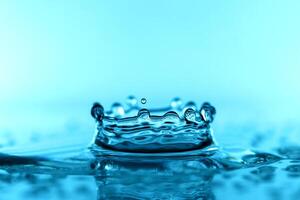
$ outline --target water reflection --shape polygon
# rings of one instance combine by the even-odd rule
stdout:
[[[2,161],[1,168],[0,181],[13,188],[13,186],[22,183],[30,186],[27,190],[21,193],[23,197],[35,199],[41,198],[47,196],[54,191],[58,199],[65,199],[67,190],[71,187],[82,189],[73,190],[73,195],[77,195],[75,199],[79,199],[80,195],[86,191],[91,192],[91,186],[88,187],[74,181],[67,185],[69,177],[79,176],[95,178],[97,187],[97,195],[96,199],[194,199],[215,199],[212,189],[212,180],[214,176],[218,171],[221,165],[211,158],[198,156],[148,157],[144,158],[125,156],[103,156],[97,155],[87,156],[73,158],[66,161],[52,161],[35,157],[27,157],[24,163],[24,158],[16,156],[3,155],[1,160],[11,160],[10,165],[6,165]]]
[[[101,153],[97,151],[85,151],[70,157],[49,158],[41,156],[16,156],[5,154],[0,154],[0,190],[7,192],[1,194],[1,198],[8,199],[103,199],[229,199],[242,195],[246,198],[254,198],[257,193],[264,199],[283,199],[287,198],[294,199],[299,193],[299,159],[292,160],[272,154],[247,151],[237,151],[229,153],[218,151],[208,155],[195,155],[157,156],[153,154],[146,156],[138,156],[134,154],[123,155],[116,152],[112,155]],[[290,183],[288,189],[284,189],[286,182]],[[280,195],[277,194],[280,189]]]
[[[96,179],[98,190],[98,199],[171,199],[216,199],[212,191],[211,182],[219,166],[216,162],[211,159],[202,157],[172,157],[166,158],[152,157],[148,158],[120,157],[97,157],[98,167]]]

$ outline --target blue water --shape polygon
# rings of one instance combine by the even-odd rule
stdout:
[[[7,143],[2,149],[0,156],[0,189],[5,192],[1,194],[0,199],[149,199],[294,199],[298,199],[300,194],[299,186],[300,176],[300,146],[288,144],[283,137],[276,138],[274,131],[260,133],[252,128],[232,129],[241,138],[236,138],[233,142],[240,141],[243,148],[236,148],[233,144],[228,146],[222,146],[222,138],[212,135],[213,121],[216,111],[210,104],[206,103],[199,107],[193,102],[183,103],[178,97],[171,101],[170,105],[162,108],[147,108],[147,102],[143,103],[132,97],[127,98],[127,106],[123,106],[119,103],[114,103],[110,109],[106,109],[99,104],[94,104],[91,115],[96,119],[96,130],[94,138],[90,138],[91,144],[82,142],[83,134],[72,130],[71,134],[66,132],[50,136],[33,137],[27,146]],[[160,139],[161,135],[173,135],[178,135],[168,140]],[[193,135],[199,135],[202,139],[196,140]],[[202,145],[204,140],[212,142]],[[286,132],[296,131],[290,128]],[[53,148],[54,140],[58,144]],[[275,145],[268,144],[273,140]],[[247,148],[246,142],[250,144]],[[108,138],[103,139],[103,135]]]
[[[138,100],[131,96],[127,100],[128,104],[128,108],[124,107],[119,103],[114,103],[111,109],[106,112],[101,104],[95,103],[91,110],[92,116],[96,119],[97,125],[97,135],[94,143],[105,148],[110,148],[116,150],[131,152],[147,153],[155,152],[157,153],[182,151],[200,149],[214,144],[213,137],[211,132],[210,125],[216,112],[214,107],[208,103],[204,103],[198,111],[195,102],[187,102],[184,106],[179,98],[174,98],[168,107],[151,109],[142,108],[137,104]],[[141,104],[145,105],[147,99],[141,98]]]
[[[194,198],[207,195],[207,199],[299,199],[299,181],[300,117],[299,68],[300,0],[274,1],[270,0],[236,1],[165,1],[161,0],[143,1],[50,1],[0,1],[0,161],[0,199],[95,199],[107,196],[125,196],[129,199],[149,197],[171,199],[184,196]],[[137,117],[139,110],[146,119],[134,119],[138,125],[125,128],[117,121],[103,120],[103,130],[90,116],[91,105],[96,99],[102,104],[107,117],[115,114],[114,118]],[[207,117],[199,112],[203,102],[207,101],[218,110],[210,126],[197,129],[203,122],[190,123],[184,116],[184,111],[168,109],[178,105],[185,106],[189,100],[196,101],[189,105],[188,119]],[[154,116],[162,117],[169,111],[177,112],[175,119],[159,123],[153,121]],[[135,128],[150,128],[140,133],[141,137],[134,135]],[[131,113],[125,113],[132,104],[140,106]],[[125,101],[121,99],[130,93],[136,95],[138,99],[132,97]],[[153,108],[168,108],[161,113],[157,113]],[[169,101],[175,95],[185,100]],[[193,154],[197,158],[190,157],[188,161],[181,157]],[[189,174],[193,167],[202,169]],[[197,130],[201,139],[193,138]],[[212,144],[206,143],[210,135],[212,139]],[[149,161],[153,154],[160,157]],[[161,157],[168,158],[171,162],[164,162]],[[155,132],[161,134],[162,138],[154,136]],[[126,157],[134,159],[127,162]],[[184,130],[192,132],[183,134]]]

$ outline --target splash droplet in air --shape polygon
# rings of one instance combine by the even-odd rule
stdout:
[[[142,104],[146,104],[147,103],[147,99],[146,98],[142,98],[141,101]]]

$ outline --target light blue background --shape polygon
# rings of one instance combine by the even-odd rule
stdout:
[[[137,0],[127,1],[61,1],[57,0],[41,1],[36,0],[18,1],[0,1],[0,128],[7,130],[23,131],[32,129],[42,131],[49,130],[50,126],[59,127],[71,121],[71,124],[86,123],[93,124],[89,111],[91,103],[97,100],[108,106],[115,101],[123,101],[128,94],[135,94],[138,98],[147,97],[149,106],[158,106],[167,104],[172,97],[179,96],[186,100],[193,100],[197,102],[210,101],[217,107],[218,112],[216,124],[239,121],[261,123],[269,122],[282,124],[300,119],[300,96],[299,92],[300,58],[300,2],[289,0],[282,1],[270,0],[238,1],[166,1],[162,0],[142,1]]]

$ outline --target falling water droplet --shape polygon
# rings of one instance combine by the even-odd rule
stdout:
[[[91,109],[91,113],[92,117],[99,121],[101,121],[103,119],[104,113],[104,109],[102,105],[98,103],[94,103]]]
[[[196,119],[196,114],[195,110],[191,109],[193,108],[189,108],[185,111],[184,116],[184,118],[188,121],[195,121]]]
[[[125,111],[123,107],[120,103],[114,103],[111,108],[112,111],[115,116],[121,116],[125,114]]]
[[[147,102],[146,98],[142,98],[141,101],[142,104],[146,104]]]
[[[176,98],[173,98],[170,105],[171,105],[171,107],[175,108],[179,108],[182,104],[182,102],[180,98],[178,97],[174,97]]]
[[[128,95],[126,102],[128,106],[134,108],[132,107],[137,107],[138,101],[135,97],[136,96],[131,95],[129,97]]]

